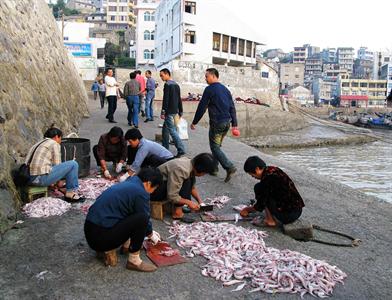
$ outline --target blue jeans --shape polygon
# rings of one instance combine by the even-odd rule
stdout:
[[[175,115],[173,114],[169,114],[171,115],[166,115],[165,118],[162,130],[162,145],[167,149],[169,149],[169,134],[172,138],[174,143],[176,148],[177,148],[177,155],[180,155],[185,154],[185,148],[177,132],[176,128],[174,124],[174,119]]]
[[[127,118],[128,122],[129,125],[134,124],[132,125],[138,126],[138,122],[139,104],[139,96],[135,95],[131,95],[133,96],[127,96],[126,101],[126,102],[128,109],[128,114]]]
[[[153,120],[153,102],[155,95],[155,93],[153,92],[147,92],[147,94],[145,100],[145,107],[146,119]]]
[[[65,178],[66,182],[66,191],[68,192],[77,191],[78,187],[79,187],[78,182],[78,174],[79,166],[77,162],[73,160],[71,160],[59,164],[52,167],[51,173],[43,175],[33,176],[30,181],[33,185],[40,186],[49,186],[64,178]]]
[[[211,152],[215,159],[217,159],[222,166],[225,170],[229,170],[233,168],[234,164],[229,160],[225,154],[221,149],[222,144],[223,140],[227,133],[230,127],[230,122],[225,123],[215,124],[210,124],[209,133],[209,141]]]

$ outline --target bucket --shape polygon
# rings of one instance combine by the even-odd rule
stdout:
[[[61,145],[61,158],[62,162],[72,160],[75,158],[79,165],[79,177],[85,177],[89,175],[90,169],[90,148],[91,148],[89,139],[81,138],[63,138]]]

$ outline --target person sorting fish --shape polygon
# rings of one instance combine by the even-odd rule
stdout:
[[[217,171],[218,163],[216,159],[209,153],[200,153],[192,159],[185,157],[183,157],[171,160],[163,164],[158,167],[163,177],[164,182],[151,196],[151,201],[160,201],[169,200],[173,203],[172,219],[181,219],[183,216],[182,206],[187,205],[192,210],[199,210],[202,200],[195,186],[196,177],[203,176],[207,174],[213,174]],[[191,201],[192,196],[198,203]]]
[[[244,165],[244,171],[253,177],[261,181],[254,186],[255,197],[257,201],[254,205],[245,208],[241,210],[240,215],[245,218],[250,212],[259,211],[265,211],[265,217],[264,224],[267,226],[273,227],[277,225],[277,221],[283,224],[288,224],[293,222],[301,216],[302,209],[305,205],[300,195],[293,182],[287,174],[279,168],[274,166],[267,166],[263,160],[257,156],[250,156],[246,161]]]
[[[113,163],[113,167],[117,174],[121,172],[125,162],[127,155],[127,143],[123,135],[123,131],[120,127],[116,127],[111,128],[109,132],[102,135],[100,137],[98,144],[93,147],[93,153],[96,160],[97,166],[100,167],[101,171],[105,178],[109,179],[113,178],[112,177],[109,170],[108,170],[106,162],[111,160]]]
[[[135,128],[133,128],[126,131],[125,138],[129,144],[128,149],[127,172],[119,178],[120,182],[124,181],[130,176],[132,176],[136,173],[143,167],[153,167],[155,168],[168,161],[174,158],[173,154],[168,150],[161,145],[145,138],[143,136],[139,130]]]
[[[94,250],[98,252],[104,252],[105,265],[114,266],[118,263],[116,249],[122,245],[122,252],[125,253],[129,252],[126,268],[130,270],[134,270],[144,272],[152,272],[156,270],[155,266],[141,260],[140,253],[143,241],[146,236],[155,244],[160,241],[160,235],[152,229],[152,225],[150,219],[150,194],[153,193],[162,182],[162,176],[157,169],[147,168],[141,169],[138,174],[121,183],[114,185],[103,192],[89,209],[84,226],[85,236],[89,246]]]

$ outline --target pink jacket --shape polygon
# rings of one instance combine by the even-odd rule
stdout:
[[[146,88],[146,82],[143,76],[138,74],[136,77],[136,79],[140,84],[140,90],[144,95]]]

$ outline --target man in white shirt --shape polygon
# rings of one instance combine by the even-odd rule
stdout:
[[[117,123],[114,119],[114,114],[116,110],[117,106],[117,89],[119,85],[118,84],[113,76],[113,72],[112,68],[107,70],[107,74],[105,77],[106,96],[108,103],[108,112],[106,117],[109,121],[111,123]]]

